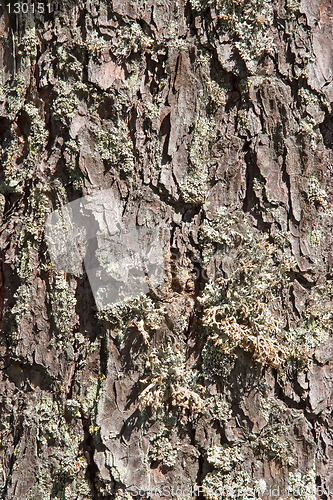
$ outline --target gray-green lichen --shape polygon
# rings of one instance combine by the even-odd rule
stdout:
[[[322,188],[320,182],[317,177],[313,176],[311,176],[308,183],[308,189],[307,193],[309,201],[312,203],[316,203],[320,205],[324,208],[326,208],[327,204],[327,195],[326,191]]]
[[[40,110],[34,104],[26,103],[23,108],[27,114],[30,121],[30,133],[26,141],[27,153],[23,160],[22,156],[24,144],[23,138],[17,136],[12,128],[12,139],[7,151],[6,157],[3,165],[5,177],[5,182],[2,188],[9,191],[13,191],[22,194],[29,180],[37,176],[38,166],[42,152],[44,151],[48,136]]]
[[[129,176],[133,173],[135,165],[135,160],[133,152],[133,145],[131,141],[128,128],[123,120],[119,120],[117,125],[100,128],[96,126],[93,127],[93,131],[97,138],[96,146],[95,148],[102,158],[109,161],[115,166],[119,168],[123,173]]]
[[[57,330],[61,336],[72,334],[71,333],[76,320],[75,316],[76,300],[75,294],[76,292],[76,283],[72,280],[69,282],[66,278],[65,273],[56,272],[51,286],[50,295],[50,299],[52,310],[52,314]]]
[[[149,408],[153,415],[162,415],[168,412],[173,412],[192,419],[197,415],[204,411],[205,407],[203,388],[197,384],[195,373],[187,369],[184,353],[174,347],[176,346],[167,345],[163,348],[152,350],[146,363],[145,377],[140,382],[145,385],[138,398],[139,408],[142,410]]]
[[[314,500],[318,499],[317,494],[316,475],[315,468],[314,468],[304,475],[300,472],[290,472],[289,475],[288,492],[292,495],[300,500]]]
[[[151,48],[153,44],[153,39],[144,33],[141,27],[138,23],[134,22],[129,25],[121,26],[117,29],[116,34],[117,44],[115,48],[115,55],[119,58],[128,58],[130,55],[142,52],[148,53]]]
[[[21,52],[21,53],[26,54],[32,59],[36,58],[37,54],[38,38],[37,39],[36,29],[34,25],[33,27],[27,28],[24,33],[20,41],[19,48]]]
[[[69,83],[65,81],[58,80],[54,88],[56,96],[52,104],[53,111],[55,118],[59,119],[64,125],[68,125],[70,119],[72,119],[78,106],[78,99],[75,92],[75,88]]]
[[[55,498],[61,499],[66,498],[75,498],[72,496],[68,496],[69,491],[76,492],[77,498],[83,498],[84,494],[88,495],[91,489],[85,478],[85,474],[87,467],[87,460],[81,454],[79,447],[82,440],[83,436],[71,430],[64,419],[62,406],[53,400],[48,396],[44,396],[37,405],[35,412],[38,429],[37,439],[42,449],[46,449],[51,442],[54,447],[54,453],[56,467],[50,468],[42,468],[38,476],[38,487],[44,490],[46,498],[50,498],[50,489],[55,493]],[[34,490],[29,498],[34,498],[33,493],[38,493]]]
[[[286,426],[280,422],[279,424],[273,425],[268,424],[260,435],[258,439],[255,443],[257,450],[263,452],[266,457],[271,460],[273,459],[279,465],[290,467],[295,466],[294,451],[291,444],[288,440],[288,430]]]
[[[152,441],[149,451],[149,457],[152,462],[161,462],[168,467],[172,467],[176,464],[178,452],[179,446],[180,448],[180,443],[172,444],[168,438],[164,436],[159,436]]]
[[[194,127],[194,130],[189,153],[190,166],[186,178],[180,183],[180,188],[183,198],[186,203],[203,203],[205,199],[205,194],[207,190],[208,170],[209,147],[215,135],[214,127],[212,122],[206,118],[198,117]]]
[[[245,458],[242,454],[239,446],[223,446],[217,445],[207,450],[207,461],[214,466],[214,468],[218,469],[222,472],[226,473],[231,471],[236,464],[243,462]]]
[[[155,304],[151,298],[146,295],[141,296],[118,303],[107,309],[101,311],[98,315],[101,321],[105,321],[109,324],[116,330],[118,335],[117,340],[120,342],[133,330],[140,335],[145,344],[149,344],[152,333],[160,328],[165,317],[165,308],[161,305]]]
[[[203,353],[205,371],[211,369],[214,374],[222,374],[224,363],[224,356],[231,357],[236,356],[237,348],[251,353],[254,359],[258,362],[280,368],[287,359],[298,359],[304,361],[311,355],[314,347],[327,340],[330,330],[329,322],[332,317],[332,307],[330,306],[331,288],[328,282],[324,289],[313,289],[301,319],[293,325],[286,328],[286,307],[283,301],[292,285],[291,272],[297,264],[288,251],[288,240],[284,239],[284,248],[269,242],[267,236],[253,231],[243,220],[243,228],[232,219],[218,223],[218,218],[212,221],[206,221],[201,235],[203,248],[208,244],[222,244],[230,253],[233,263],[228,272],[227,277],[221,277],[208,282],[199,300],[204,307],[203,324],[209,333]],[[316,308],[310,305],[315,300],[320,300],[323,315],[319,316]],[[214,349],[222,354],[213,355]],[[274,310],[269,304],[275,303]],[[214,358],[217,364],[214,369]]]
[[[205,493],[205,497],[208,500],[219,500],[222,498],[225,500],[240,500],[254,498],[260,499],[259,495],[265,492],[266,488],[266,483],[252,480],[250,474],[245,471],[238,471],[232,474],[226,474],[219,470],[207,474],[203,482],[203,490]]]
[[[266,53],[270,53],[273,48],[273,36],[272,27],[274,18],[273,15],[273,4],[271,1],[265,2],[261,0],[246,0],[242,1],[234,0],[191,0],[191,4],[193,9],[204,14],[208,8],[212,10],[220,21],[221,27],[228,30],[233,37],[235,45],[250,72],[255,72],[258,60]]]

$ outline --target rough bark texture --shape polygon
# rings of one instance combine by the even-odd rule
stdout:
[[[308,500],[333,498],[332,383],[333,378],[332,303],[333,281],[332,258],[333,71],[332,50],[333,10],[330,0],[161,0],[115,0],[62,1],[49,13],[32,15],[8,13],[8,7],[1,6],[0,68],[1,236],[1,364],[0,477],[1,499],[67,499],[191,497],[190,488],[200,488],[206,499],[297,498]],[[124,215],[140,226],[148,219],[165,227],[165,252],[168,279],[158,291],[98,313],[86,275],[62,274],[50,261],[43,234],[46,215],[70,201],[109,187],[123,206]]]

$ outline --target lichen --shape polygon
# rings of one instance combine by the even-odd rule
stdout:
[[[44,119],[42,118],[40,110],[36,106],[31,103],[26,103],[24,109],[28,115],[31,121],[30,129],[30,133],[28,139],[28,152],[27,156],[24,161],[25,166],[31,165],[35,166],[36,162],[39,161],[41,153],[43,152],[46,145],[49,133],[46,128]]]
[[[258,451],[262,451],[268,459],[273,460],[279,465],[284,466],[291,467],[295,465],[295,460],[293,456],[293,451],[292,446],[287,437],[287,427],[280,422],[275,425],[267,425],[258,439],[255,445]]]
[[[289,477],[288,492],[292,495],[300,500],[316,500],[317,498],[316,473],[314,468],[304,475],[300,472],[290,472]]]
[[[299,12],[300,7],[301,3],[301,0],[287,0],[286,3],[286,7],[290,12],[294,13]]]
[[[6,106],[6,110],[10,119],[14,119],[17,113],[23,108],[25,100],[27,88],[26,75],[23,70],[20,70],[9,80],[2,86],[2,100],[5,100]]]
[[[317,177],[313,176],[311,176],[308,183],[308,188],[307,192],[308,200],[312,203],[317,204],[322,207],[325,208],[327,207],[327,194],[325,190],[321,188],[321,186],[320,182]]]
[[[66,44],[65,45],[61,45],[56,48],[57,54],[57,58],[56,60],[57,64],[57,68],[63,72],[70,71],[76,78],[80,78],[83,70],[83,65],[75,56],[71,47]]]
[[[52,108],[54,117],[60,120],[64,125],[68,125],[70,121],[74,116],[76,110],[78,106],[78,99],[76,95],[75,88],[71,84],[67,82],[62,80],[58,80],[54,88],[56,95],[52,103]]]
[[[127,58],[134,54],[142,52],[148,52],[152,47],[153,43],[153,39],[144,33],[141,27],[138,23],[134,22],[129,25],[121,26],[117,29],[116,33],[117,45],[115,48],[115,55],[119,58]]]
[[[159,436],[152,441],[151,446],[149,450],[149,457],[151,461],[155,461],[160,462],[164,465],[171,468],[175,465],[177,460],[178,450],[180,446],[179,442],[172,444],[168,438],[164,436]]]
[[[226,474],[218,470],[207,474],[202,484],[204,495],[207,500],[219,500],[222,498],[225,500],[241,500],[251,498],[259,498],[257,494],[258,485],[253,483],[249,474],[245,471],[239,471],[233,474]]]
[[[81,172],[78,166],[78,161],[80,149],[80,140],[71,140],[66,142],[65,148],[64,152],[65,166],[69,175],[70,181],[74,189],[78,191],[82,191],[83,185],[83,181]]]
[[[229,472],[233,469],[236,464],[243,462],[245,458],[241,452],[239,446],[225,446],[215,445],[207,451],[207,461],[211,464],[217,469],[225,473]]]
[[[26,29],[20,41],[19,47],[19,51],[24,54],[26,54],[31,58],[36,58],[37,54],[38,39],[36,34],[36,30],[34,26]]]
[[[96,408],[98,396],[100,385],[99,381],[97,377],[89,377],[89,384],[85,392],[84,398],[80,398],[81,408],[82,414],[84,418],[94,418],[94,411]]]
[[[11,310],[11,313],[13,320],[11,335],[12,340],[16,340],[21,335],[22,331],[22,326],[23,320],[31,314],[31,308],[30,303],[32,295],[31,287],[26,284],[21,284],[18,288],[14,294],[15,303]]]
[[[232,417],[232,412],[231,405],[220,395],[216,395],[206,399],[206,407],[210,414],[213,420],[216,420],[222,424],[229,421]]]
[[[318,229],[313,229],[310,234],[309,236],[309,240],[310,246],[316,249],[320,246],[321,241],[322,237],[322,232]]]
[[[128,127],[126,125],[123,120],[119,120],[117,126],[112,124],[112,126],[101,128],[94,126],[92,129],[97,139],[96,145],[95,149],[103,159],[110,161],[115,166],[119,168],[122,172],[128,176],[132,176],[135,165],[135,159],[133,151],[133,145],[130,139]]]
[[[267,241],[267,237],[258,235],[246,243],[238,255],[236,268],[228,278],[219,279],[221,296],[223,297],[220,303],[207,307],[203,317],[203,323],[211,332],[211,341],[226,354],[233,354],[236,348],[240,347],[253,353],[255,359],[277,366],[285,359],[284,349],[277,340],[281,335],[282,325],[280,320],[268,307],[268,297],[280,292],[277,290],[288,282],[288,275],[278,266],[274,265],[273,257],[274,249]],[[209,305],[204,294],[201,304]]]
[[[249,71],[253,73],[256,69],[258,60],[266,53],[271,53],[273,46],[273,34],[271,30],[274,18],[272,2],[265,2],[261,0],[245,0],[240,2],[237,0],[191,0],[192,8],[204,15],[208,7],[215,12],[223,28],[228,30],[232,34],[235,44]]]
[[[189,154],[190,166],[186,177],[180,184],[180,188],[183,198],[186,203],[203,203],[205,199],[205,194],[207,189],[208,171],[209,146],[215,136],[215,133],[213,123],[206,118],[198,117],[194,129]]]
[[[140,335],[145,343],[149,343],[151,334],[160,328],[165,317],[165,308],[154,303],[150,297],[143,295],[136,298],[115,304],[111,307],[98,313],[98,316],[101,321],[105,321],[113,327],[117,331],[118,335],[117,339],[120,343],[128,333],[133,330]]]
[[[205,264],[209,260],[212,254],[216,252],[217,245],[221,245],[230,248],[242,242],[245,238],[241,229],[242,225],[246,220],[244,213],[240,211],[236,211],[231,215],[226,207],[222,207],[217,210],[213,219],[205,219],[202,224],[199,231],[199,239],[204,251],[206,246],[213,243],[213,247],[209,246],[209,252],[206,251],[204,262]]]
[[[282,298],[287,296],[291,283],[291,271],[297,264],[288,251],[289,243],[286,237],[279,244],[269,243],[267,235],[256,232],[245,220],[243,228],[237,227],[231,218],[229,223],[225,221],[219,224],[215,221],[208,221],[202,232],[201,240],[204,247],[209,242],[221,245],[232,257],[232,264],[227,277],[211,279],[198,299],[204,308],[202,323],[209,335],[203,352],[204,370],[213,374],[222,373],[224,364],[223,356],[236,357],[239,349],[251,353],[255,361],[278,368],[282,366],[287,359],[297,359],[303,362],[310,357],[314,347],[328,338],[329,330],[329,322],[332,317],[332,308],[329,302],[331,294],[329,283],[325,286],[325,290],[312,289],[301,319],[286,329],[285,306]],[[319,317],[311,303],[315,300],[320,301],[323,314]],[[217,354],[213,355],[213,350],[220,351],[222,357]],[[210,360],[206,354],[206,350],[212,358]],[[218,365],[214,367],[214,359]],[[270,304],[275,304],[274,310]]]
[[[89,30],[86,42],[86,46],[90,55],[95,57],[108,50],[109,46],[107,40],[99,36],[95,31]]]
[[[66,278],[66,273],[56,272],[51,286],[50,295],[50,299],[52,310],[52,314],[57,329],[61,336],[68,335],[72,332],[73,326],[75,322],[75,311],[76,305],[75,288],[76,282],[73,281],[69,282]]]
[[[308,116],[303,119],[299,121],[298,126],[299,126],[298,133],[301,136],[309,140],[310,147],[315,151],[318,145],[322,139],[319,127],[315,120],[309,116]]]
[[[170,345],[168,345],[159,349],[153,348],[146,363],[145,378],[141,379],[141,383],[145,385],[138,398],[138,405],[142,412],[148,407],[155,416],[162,413],[170,411],[181,415],[191,419],[205,410],[205,403],[202,389],[196,382],[195,372],[189,370],[186,366],[186,360],[183,352]]]
[[[39,109],[31,103],[26,103],[24,109],[28,115],[30,120],[30,133],[27,139],[26,145],[27,149],[27,154],[23,160],[21,159],[22,151],[22,139],[16,136],[13,129],[11,142],[7,150],[7,154],[3,165],[5,177],[5,184],[2,189],[9,191],[13,191],[22,194],[28,181],[36,175],[37,171],[38,162],[45,147],[48,136],[45,126],[45,122],[41,116]]]
[[[68,426],[63,414],[63,405],[46,394],[42,394],[34,407],[29,406],[23,411],[24,425],[36,429],[36,436],[38,453],[40,458],[39,465],[36,470],[36,482],[25,494],[24,499],[31,500],[38,498],[48,499],[53,498],[60,500],[67,498],[83,500],[91,495],[91,487],[85,476],[88,464],[80,449],[84,434],[77,428],[73,429]],[[50,446],[52,450],[52,463],[48,464],[46,459]],[[20,455],[21,449],[16,450],[16,456]],[[66,491],[71,492],[71,496],[66,496]]]
[[[27,209],[22,220],[23,224],[19,236],[17,244],[17,250],[15,258],[16,271],[19,277],[27,283],[32,283],[37,271],[37,264],[39,260],[38,252],[44,233],[44,227],[46,216],[50,209],[50,201],[46,194],[44,185],[38,184],[31,188],[27,201]]]
[[[4,195],[0,193],[0,223],[2,219],[4,214],[5,210],[6,199]]]
[[[211,79],[211,71],[212,63],[210,54],[204,52],[200,52],[197,56],[195,62],[195,66],[198,71],[200,80],[204,83],[205,88],[208,98],[209,98],[207,104],[210,102],[213,106],[214,110],[221,106],[225,105],[227,100],[227,95],[226,82],[221,75],[218,75],[217,79]],[[202,98],[204,96],[201,94]]]

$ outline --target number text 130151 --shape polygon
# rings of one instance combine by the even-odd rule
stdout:
[[[37,13],[39,14],[50,13],[54,10],[54,6],[50,3],[45,4],[40,2],[28,4],[30,3],[15,2],[14,4],[9,3],[5,6],[8,8],[8,13],[20,14]]]

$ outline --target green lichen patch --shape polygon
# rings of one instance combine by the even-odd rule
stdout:
[[[211,107],[215,110],[222,106],[226,105],[227,99],[227,94],[228,86],[227,81],[220,73],[216,78],[218,79],[212,79],[211,74],[212,62],[211,58],[211,54],[204,51],[198,53],[195,62],[195,66],[197,70],[198,74],[198,78],[204,83],[204,87],[208,98],[207,100],[207,104],[211,104]]]
[[[199,236],[199,240],[201,244],[204,264],[208,263],[212,256],[216,252],[218,244],[224,248],[231,248],[239,244],[245,240],[244,231],[245,233],[244,225],[248,223],[244,213],[240,211],[230,214],[226,207],[221,207],[216,211],[215,216],[212,220],[205,219],[200,227]]]
[[[14,119],[18,112],[23,108],[25,100],[27,89],[27,76],[22,67],[14,76],[4,84],[1,85],[1,95],[0,100],[5,102],[6,108],[9,118]]]
[[[96,57],[100,56],[103,52],[107,51],[109,47],[107,40],[100,36],[99,36],[97,32],[90,30],[89,29],[86,42],[86,46],[89,54]]]
[[[203,390],[196,382],[195,373],[187,368],[186,361],[184,353],[172,346],[168,345],[160,349],[153,349],[150,354],[146,364],[145,376],[141,381],[145,386],[138,398],[139,407],[142,411],[149,408],[153,415],[163,414],[167,412],[178,414],[187,418],[193,418],[204,411],[205,405]]]
[[[76,283],[68,281],[64,273],[56,272],[51,286],[50,295],[50,299],[52,310],[52,314],[57,330],[61,336],[72,334],[73,327],[76,322],[75,307],[76,309],[76,300],[75,293]]]
[[[332,313],[330,302],[331,293],[329,284],[320,290],[316,287],[312,290],[300,320],[295,319],[294,326],[287,327],[286,307],[287,299],[292,282],[292,270],[296,268],[296,263],[288,251],[288,241],[284,237],[283,247],[269,242],[267,235],[254,231],[248,225],[246,231],[238,231],[232,223],[207,221],[202,233],[202,240],[204,248],[206,242],[222,244],[225,251],[229,249],[232,264],[227,275],[208,282],[199,301],[204,307],[202,322],[208,333],[208,338],[203,354],[205,371],[210,367],[216,374],[221,372],[224,362],[221,360],[215,369],[212,365],[212,360],[218,361],[220,355],[211,355],[214,350],[228,357],[236,357],[239,349],[249,352],[257,362],[277,368],[281,367],[287,359],[297,359],[303,362],[310,357],[314,347],[328,338]],[[317,315],[313,304],[315,300],[321,302],[322,316]],[[210,352],[211,360],[205,355]]]
[[[236,465],[244,461],[246,459],[241,452],[239,446],[224,446],[216,445],[208,450],[207,455],[207,461],[214,466],[214,468],[218,469],[222,472],[226,473],[231,471],[234,467]]]
[[[73,53],[73,47],[67,44],[63,45],[63,44],[56,47],[57,56],[56,61],[57,65],[57,69],[61,70],[62,74],[70,73],[72,78],[80,78],[83,70],[83,64],[77,59]]]
[[[74,86],[67,82],[66,81],[58,80],[54,88],[56,96],[52,104],[53,113],[55,118],[60,120],[64,125],[68,125],[70,121],[74,116],[76,110],[78,106],[78,98],[77,98]]]
[[[186,203],[203,203],[205,199],[205,194],[207,190],[208,172],[209,147],[215,135],[214,127],[212,122],[206,118],[199,117],[196,122],[190,147],[189,154],[190,166],[186,177],[181,183],[179,187],[183,198]]]
[[[97,139],[95,150],[98,152],[103,159],[110,161],[113,166],[115,166],[128,176],[132,176],[135,165],[135,159],[133,151],[133,145],[129,135],[129,131],[124,121],[120,120],[116,126],[114,125],[102,128],[95,126],[92,129]]]
[[[258,495],[259,491],[264,489],[264,483],[253,482],[250,475],[245,471],[240,471],[233,474],[225,474],[221,471],[216,471],[207,474],[203,482],[203,489],[205,493],[205,497],[208,500],[219,500],[222,498],[226,500],[240,500],[254,498],[260,498]]]
[[[100,383],[97,377],[89,377],[89,384],[85,392],[85,397],[80,399],[82,415],[86,418],[90,417],[94,420],[98,396],[100,387]]]
[[[143,338],[144,343],[149,344],[151,333],[160,328],[165,317],[165,312],[164,307],[154,303],[150,297],[143,295],[142,296],[119,303],[114,305],[108,309],[98,313],[99,319],[108,323],[118,332],[118,341],[121,342],[129,332],[133,330]]]
[[[11,310],[11,314],[13,319],[13,323],[12,327],[11,338],[13,340],[17,340],[17,338],[21,337],[22,331],[22,323],[26,316],[30,317],[29,316],[31,313],[31,308],[30,303],[32,295],[31,287],[26,284],[23,284],[19,286],[14,295],[15,303]]]
[[[275,425],[267,425],[255,443],[255,447],[257,448],[257,452],[263,453],[267,458],[274,461],[281,466],[291,467],[295,465],[294,452],[295,452],[288,438],[288,430],[286,426],[280,422]]]
[[[37,54],[38,39],[35,26],[32,27],[28,28],[27,28],[24,33],[20,41],[19,48],[19,52],[22,54],[26,54],[32,59],[36,58]]]
[[[45,123],[39,109],[31,103],[26,103],[23,108],[30,122],[30,132],[25,145],[22,137],[17,137],[13,129],[12,134],[12,139],[7,149],[7,153],[3,164],[5,177],[5,181],[2,188],[6,191],[13,191],[22,194],[29,180],[36,177],[38,164],[47,142],[48,134],[45,127]],[[27,151],[23,158],[24,145]]]
[[[153,462],[160,462],[167,467],[171,468],[175,465],[177,460],[178,450],[180,446],[179,442],[172,444],[168,438],[164,436],[158,436],[152,441],[151,446],[149,452],[149,459]]]
[[[317,177],[313,176],[311,176],[308,183],[308,188],[307,192],[308,200],[312,203],[317,204],[325,208],[327,207],[327,195],[326,190],[322,189],[321,184]]]
[[[75,498],[83,499],[86,495],[90,495],[91,487],[86,479],[87,461],[80,451],[80,445],[83,439],[83,434],[77,429],[71,429],[67,424],[63,414],[63,406],[44,393],[34,408],[27,408],[24,413],[25,422],[26,426],[36,427],[36,436],[40,461],[40,466],[36,473],[36,483],[26,494],[25,499],[32,500],[42,495],[45,499],[53,498],[57,499],[74,498],[73,496],[67,496],[67,492],[75,493]],[[49,465],[45,459],[52,449],[52,461]]]
[[[64,154],[65,166],[69,176],[69,181],[75,190],[82,192],[83,184],[83,180],[81,172],[78,166],[78,162],[80,149],[80,140],[68,140],[65,145]]]
[[[314,468],[308,472],[304,474],[300,472],[289,472],[288,492],[300,500],[315,500],[318,498],[317,496],[316,473]]]
[[[115,55],[119,58],[127,58],[134,54],[145,52],[149,52],[151,50],[153,43],[153,39],[144,33],[141,27],[138,23],[134,22],[129,25],[120,26],[117,30],[116,33],[117,44],[115,48]]]
[[[193,9],[204,15],[208,7],[214,12],[220,21],[222,27],[230,32],[234,39],[234,43],[250,72],[255,72],[258,60],[266,53],[272,52],[273,48],[273,35],[271,29],[274,21],[273,8],[273,4],[271,1],[265,2],[262,0],[246,0],[242,1],[234,0],[191,0],[191,4]]]
[[[268,305],[272,298],[281,297],[283,288],[288,285],[288,271],[279,266],[274,265],[274,247],[268,243],[267,238],[261,235],[257,235],[241,248],[238,254],[235,268],[228,278],[221,278],[217,287],[222,298],[220,302],[206,308],[203,319],[203,323],[212,333],[211,338],[214,344],[226,354],[233,354],[238,347],[252,352],[256,360],[270,363],[278,367],[285,358],[284,347],[278,343],[282,333],[283,323]],[[200,301],[207,306],[209,301],[206,293]]]

